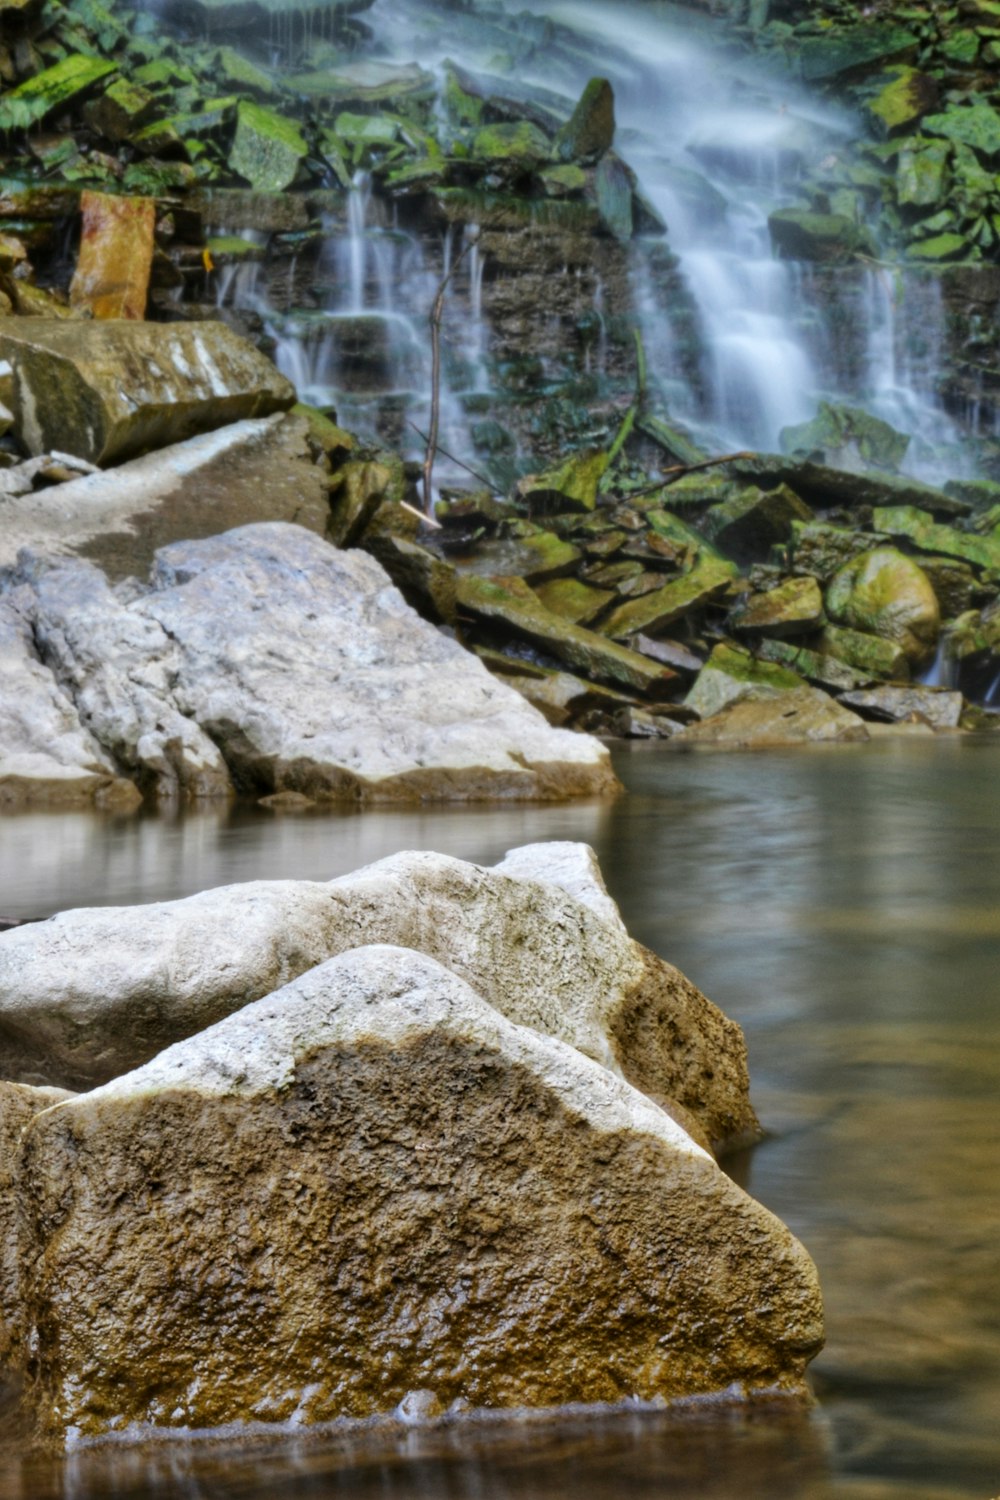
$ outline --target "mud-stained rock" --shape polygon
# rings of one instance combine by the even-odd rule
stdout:
[[[21,1167],[21,1137],[29,1121],[42,1110],[72,1096],[62,1090],[32,1087],[0,1081],[0,1383],[5,1372],[15,1370],[22,1358],[25,1332],[24,1273],[27,1248],[23,1220],[23,1187]]]
[[[9,360],[15,370],[13,415],[19,441],[32,455],[60,449],[103,466],[245,419],[265,416],[294,405],[295,389],[256,348],[222,323],[211,322],[159,324],[108,318],[90,322],[23,317],[5,320],[0,330],[0,359]]]
[[[81,196],[82,230],[77,264],[70,290],[71,305],[89,309],[95,318],[142,320],[145,314],[154,249],[155,199],[85,191]]]
[[[558,1041],[510,1023],[457,977],[426,957],[386,946],[345,954],[101,1090],[46,1111],[26,1133],[24,1166],[36,1255],[29,1294],[32,1336],[40,1353],[35,1396],[49,1431],[89,1436],[140,1425],[204,1428],[232,1422],[306,1423],[391,1412],[412,1392],[432,1392],[437,1408],[543,1408],[575,1402],[803,1393],[803,1367],[822,1342],[822,1310],[814,1266],[787,1230],[722,1174],[709,1157],[658,1108],[607,1070]]]
[[[0,1072],[84,1087],[105,1081],[277,988],[330,957],[361,945],[389,943],[426,953],[451,969],[511,1019],[567,1042],[660,1099],[674,1099],[690,1112],[716,1149],[757,1137],[760,1131],[750,1101],[743,1033],[675,969],[631,940],[602,883],[590,850],[558,843],[514,851],[497,871],[432,853],[402,853],[329,883],[257,882],[214,890],[176,902],[71,911],[0,937]]]
[[[712,745],[732,749],[764,749],[804,743],[840,743],[864,741],[870,738],[863,720],[818,689],[802,687],[780,694],[754,697],[731,703],[720,712],[701,723],[689,727],[676,736],[677,744]]]

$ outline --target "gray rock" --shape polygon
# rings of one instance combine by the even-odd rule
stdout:
[[[134,1428],[206,1428],[247,1421],[296,1425],[391,1412],[418,1397],[424,1408],[541,1408],[581,1402],[804,1394],[804,1366],[823,1340],[816,1269],[786,1228],[740,1190],[666,1114],[606,1069],[562,1042],[509,1022],[459,977],[422,955],[378,945],[343,955],[100,1090],[37,1115],[24,1138],[22,1170],[32,1249],[25,1307],[39,1357],[35,1393],[43,1430],[85,1438]]]
[[[959,728],[964,705],[963,696],[960,692],[922,686],[900,687],[889,685],[879,685],[866,689],[841,694],[840,701],[850,709],[875,719],[896,723],[913,719],[926,721],[933,729],[948,730]]]
[[[453,970],[511,1019],[566,1041],[658,1098],[674,1101],[693,1116],[699,1129],[715,1146],[754,1136],[758,1125],[749,1103],[743,1034],[676,970],[631,940],[603,886],[591,851],[561,844],[513,852],[497,872],[436,854],[403,853],[330,883],[258,882],[211,891],[176,902],[74,911],[0,936],[0,1075],[87,1087],[143,1063],[163,1047],[188,1037],[334,955],[367,944],[390,943],[428,954]]]
[[[676,737],[677,743],[712,745],[733,749],[762,749],[802,743],[866,741],[869,736],[863,720],[816,688],[803,687],[773,696],[751,698],[732,703],[715,716],[685,730]]]
[[[295,792],[321,801],[438,800],[501,797],[558,798],[616,790],[607,751],[594,740],[551,728],[515,691],[491,677],[477,660],[423,621],[407,606],[377,562],[364,554],[338,550],[299,527],[277,523],[240,528],[219,538],[175,544],[158,552],[151,589],[114,592],[90,563],[23,556],[18,569],[37,647],[97,741],[143,784],[164,796]],[[3,749],[16,756],[22,749],[16,738]]]

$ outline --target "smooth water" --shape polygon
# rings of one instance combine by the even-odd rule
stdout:
[[[750,1415],[702,1408],[681,1415],[593,1414],[554,1422],[349,1433],[315,1443],[297,1434],[260,1447],[183,1445],[77,1454],[63,1466],[31,1463],[0,1436],[1,1500],[86,1500],[99,1496],[274,1497],[493,1500],[695,1500],[890,1500],[987,1500],[1000,1494],[1000,802],[1000,743],[966,738],[739,756],[632,746],[615,752],[629,795],[609,804],[288,815],[245,809],[121,820],[89,814],[29,815],[0,819],[0,913],[37,916],[72,904],[147,901],[253,877],[330,878],[401,848],[427,847],[490,864],[519,841],[578,838],[593,844],[632,933],[674,961],[746,1029],[754,1095],[769,1138],[731,1170],[798,1233],[818,1262],[827,1305],[828,1346],[812,1367],[818,1406],[809,1414],[767,1409]]]

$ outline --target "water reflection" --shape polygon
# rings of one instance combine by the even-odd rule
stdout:
[[[593,844],[633,932],[681,967],[746,1028],[758,1110],[771,1135],[739,1168],[751,1191],[789,1222],[817,1259],[826,1295],[829,1342],[813,1369],[821,1404],[814,1414],[596,1417],[551,1428],[501,1428],[251,1450],[165,1449],[78,1455],[62,1473],[0,1457],[0,1495],[6,1500],[84,1500],[101,1495],[438,1497],[658,1497],[946,1500],[1000,1495],[1000,1277],[1000,1188],[997,1089],[1000,1073],[1000,743],[968,741],[900,742],[759,756],[687,755],[636,745],[617,756],[630,795],[612,804],[275,817],[255,809],[122,821],[78,815],[0,819],[0,909],[29,916],[71,904],[156,899],[255,876],[329,878],[403,847],[430,847],[491,864],[513,845],[534,839],[581,838]]]

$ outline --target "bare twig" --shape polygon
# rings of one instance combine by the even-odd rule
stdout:
[[[415,516],[425,525],[437,530],[443,529],[441,523],[434,517],[419,510],[405,501],[399,501],[400,506],[405,510]]]
[[[435,443],[436,452],[467,472],[492,492],[494,488],[492,481],[443,447],[440,443]],[[430,440],[428,434],[424,433],[415,423],[408,419],[408,424],[411,428],[426,445]]]
[[[432,364],[430,421],[423,470],[423,496],[425,513],[430,517],[433,513],[433,495],[432,484],[434,459],[437,451],[440,409],[440,333],[447,288],[465,256],[478,242],[478,236],[468,238],[439,284],[430,315]]]

